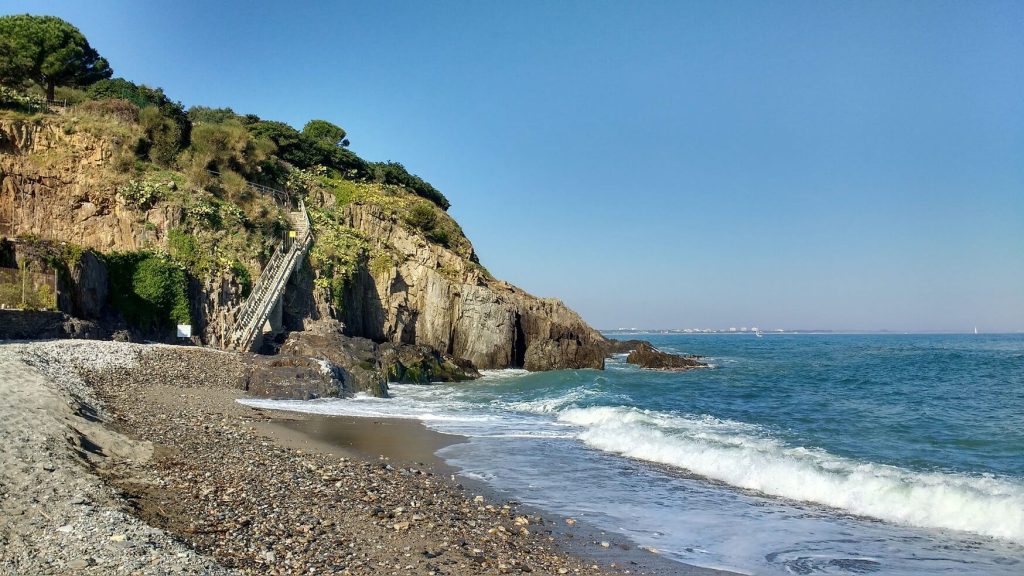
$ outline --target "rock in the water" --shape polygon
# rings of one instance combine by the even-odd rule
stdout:
[[[677,355],[663,352],[646,342],[640,342],[627,357],[627,362],[648,369],[674,371],[680,371],[694,368],[707,367],[707,364],[699,361],[699,356],[687,355]]]
[[[481,377],[471,362],[440,353],[428,346],[420,345],[406,345],[390,343],[384,343],[378,347],[378,359],[386,374],[389,382],[423,384],[434,382],[456,382],[470,380]]]
[[[605,348],[605,352],[608,357],[614,354],[627,354],[633,351],[641,344],[649,344],[647,341],[633,339],[627,340],[618,340],[610,338],[606,340]]]

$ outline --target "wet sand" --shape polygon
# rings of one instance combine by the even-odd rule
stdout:
[[[449,445],[465,441],[464,437],[432,431],[418,421],[393,418],[389,419],[315,415],[295,412],[266,412],[275,418],[257,425],[259,431],[273,438],[276,442],[293,449],[324,452],[353,458],[368,459],[385,458],[401,465],[429,466],[437,472],[449,474],[455,473],[442,459],[436,456],[436,452]]]

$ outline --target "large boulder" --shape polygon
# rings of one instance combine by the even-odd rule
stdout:
[[[457,359],[451,356],[440,353],[428,346],[418,345],[403,345],[391,343],[382,343],[378,349],[378,362],[385,372],[389,382],[420,384],[435,382],[457,382],[475,379],[481,376],[470,361]]]
[[[325,360],[339,368],[344,392],[366,392],[374,396],[388,397],[386,373],[382,370],[377,360],[377,345],[372,341],[365,338],[352,338],[337,334],[320,334],[309,332],[294,332],[289,334],[279,351],[279,355],[304,357]]]
[[[251,361],[245,389],[250,395],[263,398],[305,400],[329,397],[337,397],[343,395],[342,372],[328,361],[296,356],[254,356]]]
[[[425,384],[432,382],[457,382],[478,378],[479,374],[471,362],[438,352],[430,346],[387,343],[378,344],[366,338],[345,336],[337,333],[292,332],[280,348],[280,355],[323,359],[338,367],[343,383],[343,389],[348,392],[366,392],[379,397],[388,397],[388,382]]]
[[[676,355],[660,351],[649,343],[641,341],[627,357],[627,362],[638,366],[642,368],[667,371],[682,371],[697,368],[707,367],[707,364],[699,361],[700,356],[688,355]]]

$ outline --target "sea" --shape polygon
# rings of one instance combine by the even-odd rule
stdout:
[[[763,334],[746,334],[630,334],[669,352],[700,354],[712,367],[684,372],[646,371],[626,363],[624,354],[607,360],[606,369],[530,373],[519,370],[492,371],[473,383],[392,386],[390,400],[367,397],[306,401],[249,401],[263,407],[342,415],[417,419],[433,430],[466,436],[467,441],[443,448],[438,455],[469,478],[482,481],[509,498],[628,537],[636,544],[681,562],[749,574],[1024,575],[1024,334]]]

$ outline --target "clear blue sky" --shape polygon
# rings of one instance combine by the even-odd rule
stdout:
[[[354,150],[370,160],[397,160],[441,189],[490,271],[540,296],[559,296],[597,327],[808,327],[913,330],[1022,330],[1024,322],[1024,2],[323,2],[0,2],[0,13],[53,13],[79,26],[121,77],[161,87],[187,105],[224,106],[301,126],[308,118],[326,118],[348,128]]]

